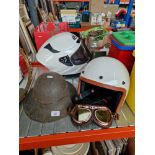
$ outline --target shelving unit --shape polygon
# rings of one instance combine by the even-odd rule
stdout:
[[[53,2],[88,2],[91,0],[53,0]],[[116,0],[112,2],[115,4],[129,4],[129,0]],[[104,1],[108,4],[109,4],[110,0],[108,0]]]
[[[132,9],[132,8],[134,4],[134,1],[136,0],[113,0],[113,2],[112,0],[113,4],[119,4],[117,5],[124,4],[128,4],[127,14],[126,15],[124,21],[125,19],[125,25],[128,26],[129,26],[130,16]],[[89,0],[53,0],[53,2],[89,2]],[[85,30],[85,29],[81,28],[83,29],[79,28],[74,28],[76,29],[70,29],[70,32],[79,32]],[[105,3],[108,4],[112,1],[109,0],[105,0]],[[87,30],[89,28],[86,27]]]
[[[25,150],[37,148],[45,148],[51,146],[53,146],[69,144],[75,143],[90,142],[109,139],[126,138],[130,137],[134,137],[135,131],[134,122],[134,115],[126,103],[124,103],[119,114],[120,114],[120,119],[115,121],[116,120],[113,120],[111,127],[106,129],[103,129],[94,123],[82,126],[77,126],[73,124],[69,116],[66,117],[58,121],[49,123],[44,123],[44,124],[34,121],[30,120],[24,112],[22,104],[20,105],[19,116],[20,120],[19,121],[19,146],[20,150]],[[35,77],[34,82],[38,76],[44,72],[47,72],[42,68],[37,68],[39,67],[35,68]],[[74,82],[74,79],[72,79],[72,82]]]
[[[95,26],[84,26],[80,28],[69,28],[69,32],[79,32],[87,30]]]
[[[24,112],[22,104],[20,105],[19,116],[19,149],[21,150],[25,150],[37,148],[45,148],[51,146],[63,145],[68,144],[78,143],[91,142],[110,139],[125,138],[134,137],[135,135],[135,119],[134,115],[126,103],[124,103],[120,112],[120,119],[115,121],[114,119],[111,127],[106,129],[102,129],[102,128],[93,123],[83,126],[75,126],[72,122],[69,116],[56,122],[46,123],[43,124],[35,121],[30,120]],[[70,33],[71,32],[79,32],[84,31],[94,26],[83,26],[80,28],[69,28]],[[38,69],[43,66],[38,62],[34,62],[31,64],[34,68],[37,67],[38,73],[37,72],[36,79],[42,71]],[[53,2],[89,2],[89,0],[53,0]],[[130,15],[132,6],[134,1],[130,0],[130,1],[129,8],[127,15],[128,16]],[[124,1],[117,0],[117,3],[121,4],[124,3],[129,3]],[[128,22],[128,17],[126,17],[126,18]],[[106,1],[109,2],[108,0]]]
[[[53,2],[89,2],[89,0],[53,0]]]

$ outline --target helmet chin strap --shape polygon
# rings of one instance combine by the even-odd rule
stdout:
[[[91,90],[87,90],[83,92],[78,96],[75,97],[75,101],[78,101],[83,99],[96,91],[92,90],[94,89],[89,89]]]
[[[95,92],[94,89],[89,89],[91,90],[87,90],[81,93],[80,95],[80,99],[82,99],[86,97]]]
[[[75,98],[75,102],[77,102],[84,99],[86,97],[96,92],[95,91],[94,89],[90,89],[88,90],[87,90],[83,92],[78,96],[75,96],[74,100]],[[107,100],[107,98],[102,98],[104,99],[100,99],[91,103],[92,104],[97,104],[105,102],[103,103],[107,104],[109,103]]]

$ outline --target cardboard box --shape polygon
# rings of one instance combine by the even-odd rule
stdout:
[[[90,0],[89,5],[89,11],[92,13],[103,13],[107,15],[109,11],[110,13],[111,11],[112,16],[115,16],[115,14],[118,10],[119,9],[119,5],[115,4],[104,4],[104,0]]]
[[[68,15],[64,15],[63,14],[62,19],[63,22],[74,23],[76,22],[76,16]]]
[[[103,7],[102,12],[107,16],[108,13],[111,14],[112,17],[115,17],[115,15],[119,8],[119,5],[115,4],[105,4]]]
[[[60,13],[61,13],[61,17],[63,22],[75,23],[76,21],[77,14],[76,10],[61,10]]]
[[[104,5],[104,0],[90,0],[89,5],[89,11],[92,13],[102,13]]]

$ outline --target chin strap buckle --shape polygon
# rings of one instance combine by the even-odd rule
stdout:
[[[119,120],[120,115],[117,113],[115,113],[112,115],[113,119],[118,120]]]

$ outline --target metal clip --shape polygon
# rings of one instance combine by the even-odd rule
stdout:
[[[119,120],[119,116],[121,116],[117,113],[115,113],[112,115],[113,119],[118,120]]]

